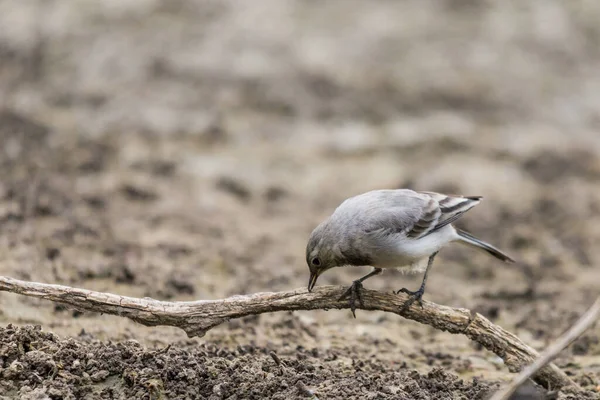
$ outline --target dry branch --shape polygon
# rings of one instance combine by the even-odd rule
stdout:
[[[496,393],[490,400],[508,400],[513,393],[533,375],[556,357],[563,350],[578,338],[597,321],[600,316],[600,296],[586,313],[564,334],[545,350],[542,353],[532,364],[522,370],[513,381],[502,390]]]
[[[338,300],[347,289],[341,286],[322,286],[309,293],[305,288],[291,291],[235,296],[219,300],[206,300],[187,302],[168,302],[145,298],[134,298],[58,285],[22,281],[6,277],[0,277],[0,290],[48,300],[69,306],[74,309],[122,316],[147,326],[175,326],[185,331],[189,337],[205,335],[208,330],[231,319],[270,312],[325,309],[346,309],[350,307],[346,300]],[[514,335],[495,325],[478,313],[472,314],[469,310],[447,307],[423,300],[423,308],[415,304],[403,311],[402,306],[409,296],[363,289],[362,295],[364,304],[359,309],[390,312],[452,334],[462,334],[498,355],[512,372],[517,372],[538,358],[538,353]],[[553,364],[549,364],[535,373],[533,379],[539,384],[547,388],[557,388],[577,385]]]

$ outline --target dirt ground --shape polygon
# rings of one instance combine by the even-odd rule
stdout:
[[[600,6],[594,1],[473,2],[469,1],[258,1],[5,1],[0,6],[0,275],[162,300],[216,299],[232,295],[305,287],[309,277],[303,254],[309,232],[347,196],[373,189],[400,187],[484,196],[484,201],[457,224],[506,251],[521,262],[510,267],[465,247],[451,246],[440,253],[428,282],[427,300],[478,311],[540,351],[568,328],[599,294],[600,272]],[[174,328],[148,328],[114,316],[84,314],[44,301],[0,292],[0,399],[43,399],[291,399],[483,399],[511,376],[499,358],[467,340],[385,313],[337,311],[281,313],[229,322],[196,339]],[[597,325],[555,361],[587,392],[544,394],[529,386],[518,398],[600,399],[600,329]],[[419,285],[421,277],[388,271],[365,285],[386,291]],[[318,284],[347,284],[370,269],[329,270]]]

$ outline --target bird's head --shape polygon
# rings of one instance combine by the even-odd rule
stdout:
[[[338,266],[335,255],[333,250],[333,246],[328,239],[326,221],[314,229],[309,238],[306,250],[306,259],[310,272],[310,276],[307,290],[312,291],[319,276],[325,271],[334,267]]]

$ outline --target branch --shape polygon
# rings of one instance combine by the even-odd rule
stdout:
[[[593,325],[600,316],[600,296],[586,313],[564,334],[543,352],[533,363],[523,370],[504,389],[496,393],[490,400],[506,400],[526,381],[539,370],[551,361],[563,350],[567,347]]]
[[[58,285],[28,282],[0,276],[0,290],[48,300],[66,305],[78,310],[123,316],[146,326],[175,326],[185,331],[189,337],[204,336],[207,331],[231,319],[270,312],[325,309],[349,309],[348,301],[339,299],[347,288],[340,286],[322,286],[309,293],[306,289],[281,292],[265,293],[231,297],[219,300],[204,300],[188,302],[168,302],[145,298],[134,298]],[[495,325],[478,313],[472,314],[469,310],[447,307],[423,300],[423,308],[415,304],[405,310],[401,310],[408,296],[404,294],[394,294],[362,289],[363,304],[357,307],[364,310],[374,310],[390,312],[452,334],[463,334],[502,358],[511,372],[519,371],[538,357],[538,353],[514,335]],[[535,372],[534,379],[541,386],[556,388],[577,385],[552,363]]]

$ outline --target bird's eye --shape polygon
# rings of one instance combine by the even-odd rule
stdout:
[[[320,260],[318,260],[320,259],[316,257],[311,260],[311,264],[315,266],[320,266],[321,264]]]

